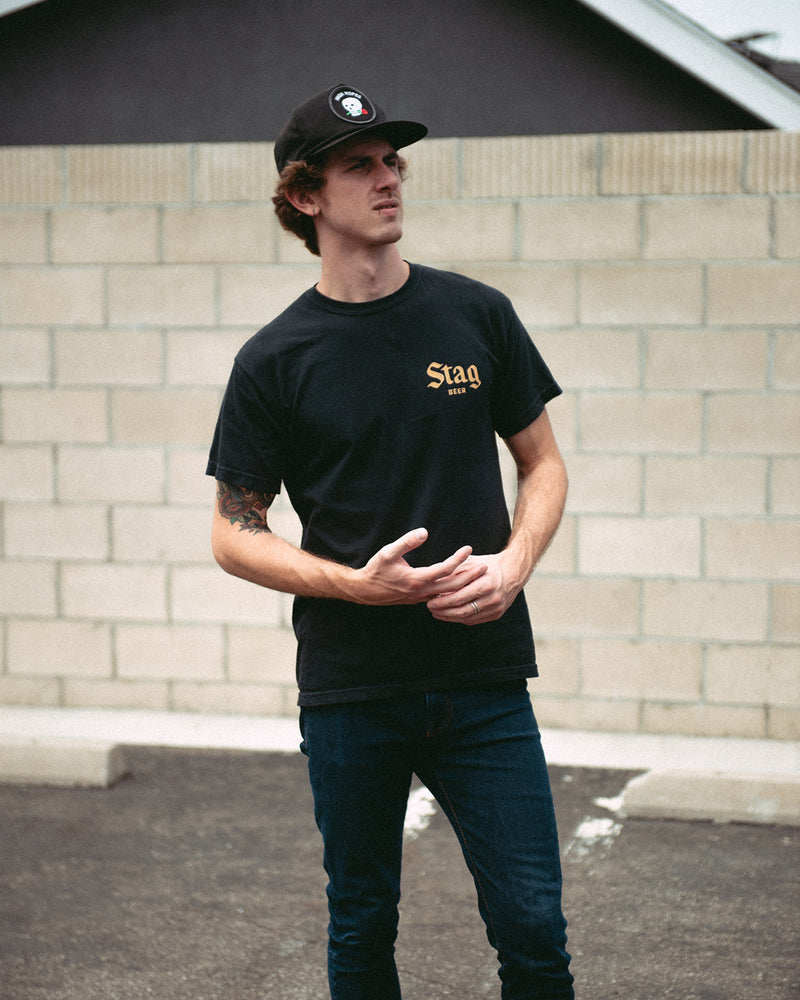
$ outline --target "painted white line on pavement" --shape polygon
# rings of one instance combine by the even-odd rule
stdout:
[[[404,834],[406,839],[413,840],[417,839],[420,833],[427,828],[436,812],[436,806],[434,796],[425,786],[416,789],[410,793],[408,803],[404,827]]]

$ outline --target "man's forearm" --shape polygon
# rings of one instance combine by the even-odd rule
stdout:
[[[348,567],[319,557],[300,549],[274,533],[265,524],[260,530],[247,531],[230,524],[216,513],[212,533],[212,551],[219,565],[228,573],[266,588],[301,596],[335,598],[353,600],[354,580],[355,571]]]
[[[520,589],[525,585],[551,542],[560,524],[566,500],[568,482],[565,465],[559,454],[553,454],[530,470],[521,469],[518,481],[518,487],[511,532],[505,551],[514,577]]]
[[[486,568],[478,565],[462,570],[471,553],[469,546],[463,547],[441,562],[425,567],[411,567],[405,558],[406,554],[422,545],[428,536],[425,528],[414,529],[380,549],[363,567],[357,569],[322,558],[299,548],[272,533],[267,525],[266,514],[273,497],[249,492],[242,496],[233,496],[233,489],[220,484],[212,531],[212,550],[219,565],[228,573],[264,587],[300,596],[336,599],[375,606],[423,603],[433,594],[446,592],[482,576]]]

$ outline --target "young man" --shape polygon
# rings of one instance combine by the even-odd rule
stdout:
[[[573,997],[561,903],[561,874],[551,792],[525,679],[537,671],[523,587],[559,525],[566,494],[566,475],[544,405],[561,392],[504,295],[472,280],[405,262],[396,245],[402,234],[402,148],[427,134],[424,125],[387,118],[360,90],[343,84],[317,95],[296,109],[274,145],[281,180],[275,200],[278,217],[321,258],[321,280],[247,343],[237,355],[219,418],[207,471],[219,481],[212,539],[215,557],[226,572],[293,595],[301,727],[329,880],[329,977],[332,1000],[400,1000],[394,957],[404,816],[413,773],[429,787],[454,827],[476,884],[480,911],[499,958],[503,1000],[566,1000]],[[271,533],[269,507],[283,483],[304,527],[300,549]],[[503,495],[495,434],[502,436],[518,468],[518,492],[511,524]]]

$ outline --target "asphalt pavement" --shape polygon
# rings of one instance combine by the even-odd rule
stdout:
[[[12,1000],[326,1000],[325,974],[326,912],[321,840],[314,824],[304,758],[295,751],[170,748],[140,745],[124,747],[127,775],[109,788],[62,788],[28,784],[0,784],[0,999]],[[578,1000],[799,1000],[798,903],[800,899],[800,827],[791,826],[626,818],[619,811],[620,795],[642,769],[553,764],[551,776],[560,829],[565,878],[565,904]],[[474,888],[446,819],[417,788],[409,813],[397,958],[405,1000],[499,998],[496,962],[477,913]]]

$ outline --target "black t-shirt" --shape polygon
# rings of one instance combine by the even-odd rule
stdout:
[[[528,426],[560,390],[504,294],[463,276],[413,265],[406,285],[388,297],[361,304],[330,300],[312,288],[247,343],[237,355],[219,417],[207,471],[219,480],[263,492],[277,493],[283,483],[303,526],[303,549],[358,569],[381,547],[417,526],[429,529],[428,541],[406,557],[415,566],[442,560],[466,543],[479,555],[502,550],[511,529],[501,481],[496,434],[507,438]],[[296,597],[293,617],[298,643],[299,704],[306,705],[387,697],[397,693],[490,683],[536,675],[534,646],[523,593],[499,621],[469,627],[434,620],[425,605],[370,607],[337,600]]]

